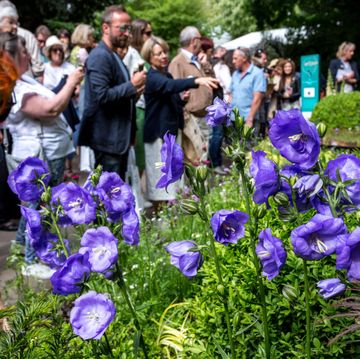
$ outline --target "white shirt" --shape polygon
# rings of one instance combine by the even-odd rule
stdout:
[[[16,100],[7,119],[7,125],[13,137],[13,144],[12,155],[20,159],[24,159],[29,156],[39,156],[41,146],[47,159],[52,160],[62,158],[75,151],[72,141],[72,132],[63,115],[45,120],[39,120],[26,116],[21,110],[24,95],[34,94],[49,98],[56,96],[53,92],[42,85],[27,75],[23,75],[16,83],[14,90]]]
[[[45,64],[44,76],[43,85],[50,89],[52,89],[58,85],[64,75],[70,75],[76,69],[75,66],[70,63],[65,61],[62,65],[57,67],[53,66],[50,62],[46,63]]]
[[[224,95],[229,95],[231,92],[231,75],[229,67],[224,63],[220,60],[219,62],[215,64],[213,68],[215,75],[224,91]]]
[[[200,70],[201,69],[201,65],[199,61],[197,59],[196,61],[192,59],[195,55],[187,50],[186,50],[182,48],[181,51],[184,56]]]

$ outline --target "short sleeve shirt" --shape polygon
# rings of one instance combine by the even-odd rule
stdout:
[[[231,83],[232,103],[232,107],[237,107],[241,116],[245,118],[249,115],[255,91],[257,92],[265,93],[266,89],[266,82],[265,77],[262,71],[252,64],[250,66],[243,76],[239,70],[234,72]]]

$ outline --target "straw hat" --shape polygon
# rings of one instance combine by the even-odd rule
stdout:
[[[50,48],[56,45],[61,46],[59,47],[63,48],[63,44],[62,43],[57,36],[53,35],[46,40],[45,46],[43,51],[46,57],[49,58]]]
[[[271,68],[275,68],[279,61],[279,58],[276,58],[272,60],[271,61],[268,67]]]

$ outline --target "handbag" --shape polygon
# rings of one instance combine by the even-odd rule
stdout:
[[[202,134],[200,127],[197,121],[196,117],[184,110],[184,126],[182,140],[182,146],[184,153],[185,158],[193,164],[198,165],[203,161],[207,159],[208,150],[208,146],[207,142]]]
[[[4,131],[4,136],[3,141],[5,156],[6,163],[8,170],[9,174],[18,167],[20,163],[24,160],[24,158],[20,158],[15,156],[10,153],[9,142],[8,134],[6,128]],[[38,138],[40,145],[39,153],[34,157],[36,157],[44,161],[46,160],[44,151],[42,145],[41,137],[39,132]],[[42,132],[42,125],[41,127],[41,134]]]

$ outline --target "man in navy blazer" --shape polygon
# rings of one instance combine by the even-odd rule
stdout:
[[[79,137],[79,144],[88,146],[94,150],[95,156],[95,165],[102,165],[104,171],[116,172],[124,179],[127,163],[128,149],[135,136],[136,127],[135,120],[135,102],[137,98],[144,90],[146,75],[144,71],[136,73],[131,77],[116,50],[127,48],[131,29],[131,18],[124,8],[120,6],[111,6],[106,9],[102,17],[102,40],[96,48],[91,51],[86,63],[85,92],[85,99],[84,112]]]

